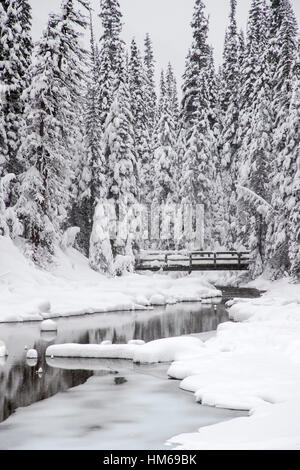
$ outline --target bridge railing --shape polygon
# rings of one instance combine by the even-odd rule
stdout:
[[[208,267],[211,266],[215,268],[220,264],[225,265],[232,266],[234,265],[238,268],[243,268],[248,265],[250,260],[249,257],[250,253],[247,251],[237,252],[231,251],[225,252],[203,251],[179,252],[164,251],[160,252],[149,252],[145,253],[144,257],[138,257],[136,261],[136,268],[138,269],[142,267],[146,268],[148,264],[149,269],[158,269],[160,264],[162,269],[167,270],[167,268],[173,268],[176,266],[183,268],[188,267],[190,271],[197,268],[201,268],[201,265]]]

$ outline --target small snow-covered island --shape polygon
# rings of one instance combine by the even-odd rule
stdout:
[[[126,450],[300,450],[300,49],[299,30],[300,6],[298,0],[121,0],[3,0],[0,4],[0,450],[75,449]]]

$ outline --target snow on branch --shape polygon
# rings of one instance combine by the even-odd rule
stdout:
[[[269,203],[263,198],[250,189],[245,187],[238,184],[236,186],[239,196],[249,203],[254,205],[257,211],[262,215],[266,215],[269,211],[276,212],[275,210],[270,203]]]
[[[61,244],[60,244],[62,249],[65,250],[68,248],[73,246],[75,242],[76,237],[80,231],[80,228],[78,227],[69,227],[64,233],[62,237]]]

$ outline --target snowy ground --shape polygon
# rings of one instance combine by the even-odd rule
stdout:
[[[242,323],[226,323],[219,325],[216,337],[206,342],[201,354],[193,359],[173,363],[168,372],[173,377],[181,379],[181,388],[193,391],[198,402],[216,407],[250,410],[250,416],[236,419],[229,422],[200,429],[198,433],[175,436],[171,441],[182,449],[300,449],[300,405],[299,401],[300,379],[300,284],[290,284],[288,279],[271,282],[262,278],[249,284],[250,286],[269,290],[260,299],[246,300],[237,299],[233,301],[229,313],[232,319]]]
[[[55,263],[52,269],[51,273],[38,269],[23,256],[21,252],[12,242],[9,238],[0,237],[0,321],[10,321],[41,320],[60,316],[77,315],[86,313],[144,309],[152,305],[161,305],[170,304],[182,301],[198,301],[210,297],[215,297],[221,294],[206,280],[195,277],[169,276],[159,274],[153,275],[146,275],[130,274],[126,276],[112,279],[99,274],[90,269],[86,258],[77,251],[71,248],[57,251]]]

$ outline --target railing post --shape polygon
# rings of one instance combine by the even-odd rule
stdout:
[[[166,254],[165,257],[165,262],[167,268],[168,266],[168,254]]]
[[[241,254],[239,251],[238,256],[238,266],[240,269],[241,265]]]
[[[214,253],[214,265],[216,268],[217,264],[217,255],[215,251]]]
[[[189,265],[190,271],[189,269],[189,274],[191,274],[192,270],[192,256],[193,256],[191,252],[189,255]]]

